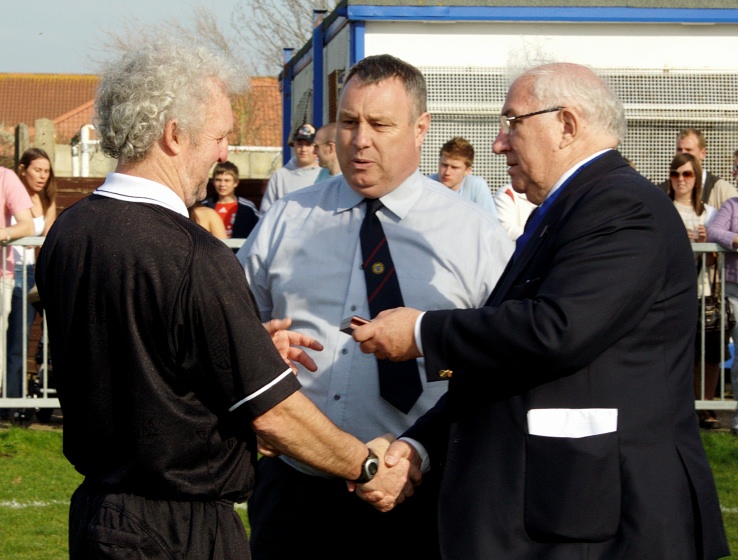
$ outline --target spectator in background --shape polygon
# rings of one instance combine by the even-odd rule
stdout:
[[[691,242],[702,243],[706,241],[707,226],[716,213],[716,209],[703,201],[702,192],[702,172],[700,160],[691,154],[684,152],[676,155],[670,165],[668,194],[683,221]]]
[[[262,199],[260,209],[262,214],[266,212],[273,203],[284,195],[315,183],[320,172],[320,168],[317,163],[314,147],[315,129],[311,124],[304,124],[298,128],[289,144],[294,148],[294,155],[287,164],[276,170],[269,180]]]
[[[727,200],[718,211],[707,232],[707,241],[718,243],[725,248],[732,251],[725,254],[725,292],[729,303],[732,307],[734,316],[738,317],[738,253],[734,252],[738,249],[738,197]],[[738,359],[734,358],[731,368],[731,379],[733,398],[738,402]],[[738,436],[738,408],[731,417],[730,426],[733,434]],[[730,334],[733,340],[734,344],[738,346],[738,323]]]
[[[253,202],[243,197],[237,196],[235,192],[239,182],[239,171],[237,166],[229,161],[217,163],[213,172],[213,182],[216,195],[203,201],[203,206],[213,208],[219,215],[224,225],[227,238],[246,238],[259,220],[259,212]]]
[[[323,181],[337,175],[341,174],[341,170],[336,153],[336,123],[330,123],[321,127],[316,133],[314,149],[321,169],[315,183]]]
[[[735,150],[733,154],[734,159],[733,164],[733,168],[732,175],[734,179],[734,180],[738,182],[738,150]]]
[[[27,191],[16,173],[0,166],[0,205],[2,209],[2,214],[0,226],[0,244],[4,245],[15,239],[33,235],[34,231],[32,208],[33,204]],[[1,248],[4,258],[0,272],[0,328],[0,335],[4,340],[7,335],[8,322],[15,285],[14,279],[15,266],[12,248]],[[0,364],[7,359],[5,352],[5,344],[0,344]],[[2,387],[2,376],[0,376],[0,395],[5,393],[6,387]],[[3,416],[7,416],[7,411],[3,411]]]
[[[716,209],[702,201],[702,171],[699,159],[686,151],[676,155],[670,164],[668,193],[684,224],[689,238],[691,242],[704,243],[707,239],[708,227],[716,214]],[[705,357],[704,400],[714,399],[719,377],[719,364],[721,360],[721,347],[720,332],[705,332]],[[702,355],[702,344],[701,333],[699,332],[695,342],[695,398],[702,399],[702,377],[701,373]],[[720,424],[713,410],[698,410],[699,426],[706,429],[720,428]],[[704,291],[708,296],[711,286],[710,279],[711,271],[700,274],[703,258],[697,254],[696,259],[698,278],[705,280],[698,283],[698,295]],[[708,267],[714,263],[714,256],[711,252],[704,261]]]
[[[225,226],[220,215],[212,208],[205,206],[200,203],[197,203],[188,209],[190,218],[219,239],[228,239]]]
[[[439,182],[450,189],[495,215],[496,211],[495,204],[489,186],[484,178],[471,174],[474,160],[474,148],[466,139],[459,137],[454,137],[442,146],[439,153],[438,173],[432,174],[430,178]]]
[[[702,201],[716,209],[720,208],[724,202],[730,198],[738,197],[738,189],[723,179],[707,171],[704,166],[704,162],[707,151],[704,135],[698,129],[688,128],[679,132],[676,143],[676,154],[685,153],[691,154],[698,159],[702,170],[701,178],[702,188]],[[661,189],[668,193],[670,184],[668,180],[660,184]]]
[[[23,347],[28,344],[28,337],[36,312],[35,307],[29,304],[27,296],[35,284],[35,267],[36,247],[27,248],[14,246],[13,251],[15,263],[15,282],[8,325],[7,340],[7,373],[9,397],[21,397],[25,395],[25,382],[23,374]],[[18,163],[17,173],[31,200],[32,206],[31,211],[34,230],[32,236],[45,236],[55,220],[57,215],[56,200],[56,186],[52,164],[47,153],[39,148],[30,148],[23,153]],[[24,330],[23,313],[26,308],[26,321]],[[15,218],[11,218],[11,225],[16,223]],[[23,285],[24,267],[26,280]]]
[[[512,184],[508,184],[499,189],[494,198],[498,219],[510,238],[514,241],[522,234],[526,223],[531,213],[537,206],[528,200],[525,193],[519,193],[513,189]]]

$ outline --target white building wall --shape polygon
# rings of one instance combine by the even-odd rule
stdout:
[[[435,172],[439,146],[455,134],[468,138],[476,148],[475,171],[487,179],[494,191],[508,181],[503,159],[491,154],[491,145],[498,128],[497,116],[501,107],[509,73],[514,74],[518,68],[545,61],[566,61],[589,65],[609,77],[625,104],[629,132],[621,149],[645,176],[659,182],[666,174],[677,132],[684,127],[697,127],[706,134],[708,145],[707,168],[730,180],[733,150],[738,148],[738,102],[731,92],[738,90],[738,25],[713,24],[549,22],[479,22],[365,21],[364,55],[389,53],[420,67],[429,81],[429,108],[434,119],[421,156],[421,172]],[[349,70],[350,36],[348,24],[334,36],[324,49],[323,122],[330,121],[327,77],[333,70]],[[312,89],[312,64],[307,64],[293,80],[293,125],[299,118],[308,91]],[[715,73],[727,76],[715,80]]]
[[[365,55],[390,53],[417,66],[517,66],[532,58],[566,61],[597,67],[626,68],[737,68],[738,64],[735,54],[738,46],[738,25],[576,23],[468,22],[428,23],[416,22],[371,21],[366,23]]]

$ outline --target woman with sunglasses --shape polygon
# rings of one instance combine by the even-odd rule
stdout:
[[[669,186],[668,193],[681,217],[685,225],[689,237],[692,242],[706,242],[706,227],[716,213],[716,209],[702,202],[702,169],[699,159],[688,153],[684,152],[676,155],[671,162],[669,174]]]
[[[685,225],[690,241],[702,243],[707,241],[707,228],[717,213],[716,209],[702,202],[702,170],[700,160],[687,152],[676,154],[671,163],[669,174],[669,188],[668,193],[681,217]],[[705,336],[705,361],[704,400],[713,400],[717,387],[721,357],[720,332],[707,332]],[[701,366],[701,335],[696,338],[695,359],[695,399],[702,399]],[[713,410],[698,410],[699,426],[705,429],[721,428]],[[710,289],[709,275],[705,275],[705,282],[703,286],[698,285],[698,294]],[[712,254],[708,256],[706,264],[711,267],[715,259]],[[702,263],[702,259],[696,256],[698,268]]]

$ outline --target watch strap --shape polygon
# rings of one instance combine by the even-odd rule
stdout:
[[[379,459],[370,447],[368,455],[361,465],[361,473],[359,477],[352,482],[359,484],[363,484],[372,480],[377,472],[379,464]]]

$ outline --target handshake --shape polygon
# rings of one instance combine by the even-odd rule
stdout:
[[[348,489],[380,511],[385,512],[389,511],[414,493],[414,488],[420,484],[422,459],[415,447],[391,434],[375,438],[366,444],[378,457],[379,463],[375,476],[368,483],[347,482]],[[290,448],[277,434],[300,425],[304,431],[302,436],[290,438],[305,443],[309,438],[310,433],[322,433],[328,420],[315,410],[315,405],[298,392],[282,402],[274,409],[284,410],[277,415],[285,419],[279,428],[272,424],[267,425],[270,437],[256,429],[258,449],[265,456],[274,456],[285,453],[299,460],[307,459],[305,449]],[[297,362],[310,371],[317,371],[317,365],[304,348],[320,351],[324,348],[319,342],[304,334],[288,330],[292,322],[289,318],[269,320],[264,326],[286,364],[297,374]],[[354,340],[363,341],[362,351],[375,353],[379,357],[396,357],[389,349],[380,351],[374,347],[381,337],[375,332],[382,321],[375,320],[370,323],[353,325]],[[391,341],[403,340],[410,348],[411,357],[419,356],[412,337],[413,326],[419,311],[408,309],[383,311],[378,317],[388,319],[397,318],[404,319],[410,335],[402,339],[393,330],[383,335]],[[310,408],[310,418],[322,417],[322,421],[310,428],[305,416],[289,410]],[[312,463],[311,466],[336,475],[336,471],[326,467],[337,467],[334,465]],[[342,436],[351,440],[358,446],[362,443],[346,432],[340,432]],[[337,449],[345,445],[334,438],[329,438]],[[331,425],[331,430],[337,430],[336,426]]]
[[[380,511],[385,512],[389,511],[409,497],[414,493],[414,488],[421,483],[421,458],[415,448],[406,441],[396,439],[393,434],[386,434],[367,443],[368,447],[376,454],[379,460],[379,467],[372,480],[363,484],[358,484],[354,482],[347,482],[348,489]]]

